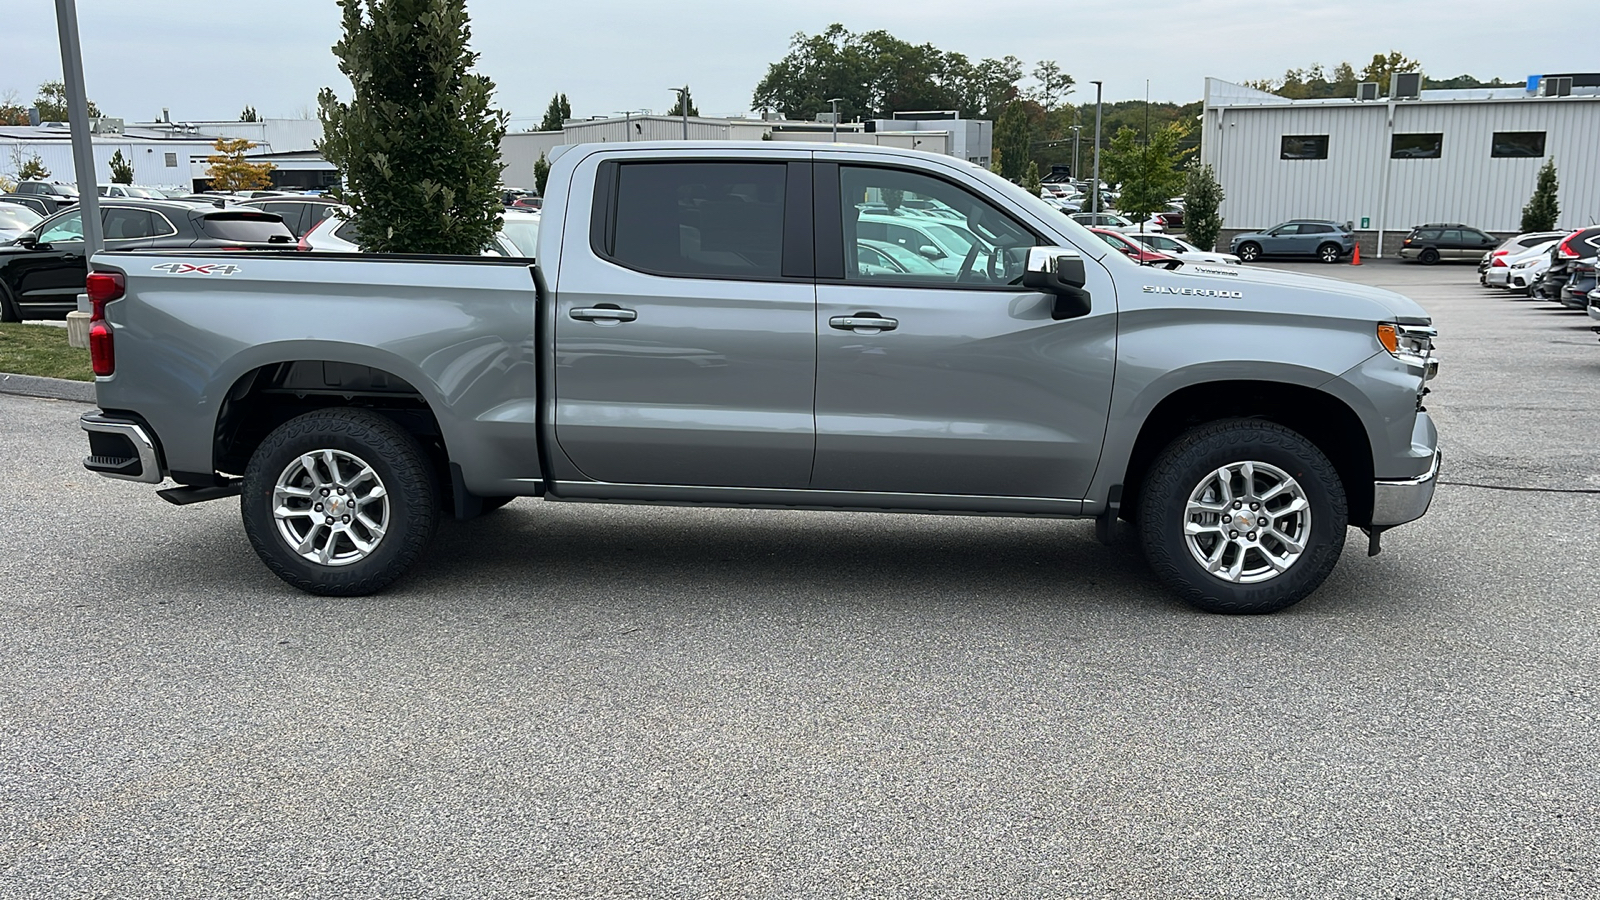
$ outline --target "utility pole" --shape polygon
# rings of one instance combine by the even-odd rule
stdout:
[[[625,117],[625,142],[631,142],[632,131],[631,115],[636,112],[643,113],[646,111],[645,110],[635,110],[617,111],[612,114],[623,114]]]
[[[75,174],[78,185],[85,258],[89,257],[103,249],[103,234],[98,202],[98,190],[83,74],[81,48],[74,0],[55,0],[56,10]]]
[[[1092,82],[1096,87],[1097,91],[1096,104],[1096,118],[1092,191],[1093,203],[1093,212],[1097,214],[1101,211],[1100,182],[1100,149],[1102,118],[1102,103],[1103,83],[1097,80]]]
[[[688,110],[690,94],[688,84],[680,88],[676,87],[668,89],[679,94],[680,109],[682,121],[682,133],[683,139],[687,141],[689,138],[688,125]]]
[[[1074,133],[1074,151],[1073,158],[1072,177],[1076,179],[1081,178],[1080,157],[1080,138],[1081,126],[1075,125],[1071,127]]]
[[[838,129],[838,120],[839,116],[838,109],[838,103],[844,98],[831,98],[825,102],[831,103],[832,111],[832,141],[837,143]]]

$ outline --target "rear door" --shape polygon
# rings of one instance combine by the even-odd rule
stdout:
[[[1021,262],[1028,247],[1051,242],[998,204],[942,177],[937,168],[897,167],[820,162],[817,167],[817,349],[815,489],[900,494],[906,506],[939,508],[951,494],[1081,499],[1092,477],[1104,437],[1114,357],[1115,293],[1105,270],[1091,261],[1088,266],[1094,311],[1083,318],[1053,321],[1054,297],[1020,288]],[[855,232],[862,210],[895,196],[935,199],[965,214],[964,228],[978,239],[954,270],[899,273],[860,263]]]
[[[692,161],[615,154],[604,163],[583,162],[574,178],[595,177],[598,190],[592,210],[568,210],[567,221],[588,233],[568,229],[558,266],[555,318],[555,435],[560,449],[582,475],[593,481],[641,485],[804,488],[810,479],[814,445],[813,399],[816,361],[815,290],[812,268],[810,152],[723,155]],[[582,494],[582,484],[561,486],[568,494]]]

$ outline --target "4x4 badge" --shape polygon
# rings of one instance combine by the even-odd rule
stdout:
[[[240,271],[240,267],[232,264],[210,264],[198,265],[183,263],[168,263],[151,266],[153,271],[163,271],[176,275],[190,274],[213,275],[231,275]]]

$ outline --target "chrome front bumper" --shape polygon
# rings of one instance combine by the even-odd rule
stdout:
[[[1436,451],[1427,473],[1412,479],[1394,480],[1378,480],[1374,482],[1374,503],[1371,527],[1378,529],[1387,529],[1416,520],[1426,513],[1433,497],[1441,462],[1442,454]]]

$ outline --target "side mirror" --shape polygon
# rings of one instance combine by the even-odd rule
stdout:
[[[1058,320],[1080,317],[1091,311],[1091,296],[1085,288],[1087,278],[1083,258],[1074,251],[1058,247],[1033,247],[1028,250],[1022,285],[1030,290],[1054,294],[1056,298],[1051,318]]]
[[[28,249],[36,249],[38,246],[38,235],[30,230],[19,235],[14,239],[14,243]]]
[[[918,252],[925,257],[931,260],[941,259],[944,255],[938,248],[932,245],[923,245],[918,248]]]

